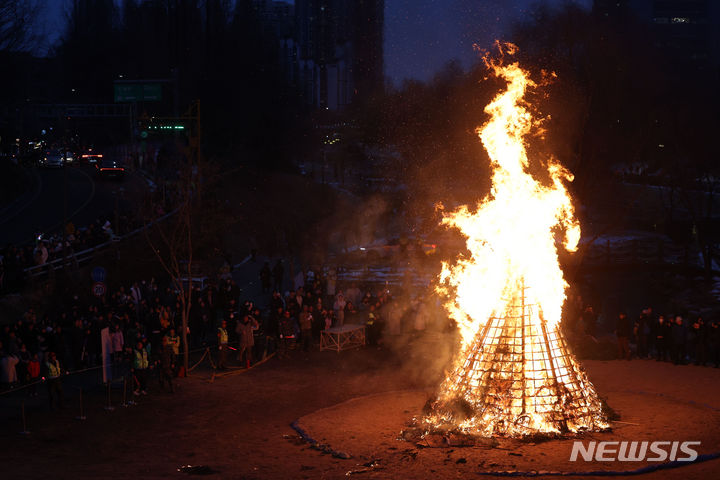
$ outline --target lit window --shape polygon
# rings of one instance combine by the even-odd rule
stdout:
[[[690,23],[690,19],[686,17],[673,17],[671,20],[671,22],[675,24],[684,23]]]

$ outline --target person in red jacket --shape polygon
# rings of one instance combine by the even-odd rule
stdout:
[[[39,360],[38,354],[36,352],[28,363],[27,366],[28,379],[30,383],[29,392],[31,396],[37,396],[36,387],[37,382],[40,380],[40,374],[41,366]]]

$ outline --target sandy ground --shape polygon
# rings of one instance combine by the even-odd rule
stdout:
[[[56,414],[32,410],[27,421],[31,435],[18,435],[20,420],[11,417],[0,433],[0,460],[4,478],[186,478],[176,469],[183,465],[206,465],[215,471],[211,478],[264,479],[329,479],[354,477],[363,478],[474,478],[481,472],[501,470],[580,471],[637,468],[648,464],[572,464],[568,462],[571,446],[569,439],[531,445],[501,442],[500,448],[421,448],[396,438],[405,421],[418,412],[435,382],[436,373],[402,363],[399,356],[383,350],[367,349],[349,352],[293,352],[291,359],[272,359],[252,370],[209,381],[211,373],[207,369],[179,382],[179,391],[172,395],[155,388],[134,407],[104,412],[100,394],[86,400],[87,421],[73,420],[77,413],[72,405]],[[700,453],[720,451],[720,369],[673,365],[651,361],[585,361],[585,367],[598,390],[622,416],[622,420],[639,425],[617,424],[613,433],[591,434],[587,439],[608,440],[701,440]],[[720,459],[685,467],[648,474],[641,478],[666,479],[719,478]],[[318,451],[300,440],[290,424],[297,419],[310,435],[354,456],[346,461]],[[375,460],[375,468],[362,466]]]
[[[340,452],[346,452],[361,460],[364,467],[355,469],[353,475],[373,471],[373,478],[395,478],[400,469],[409,478],[429,478],[428,472],[445,478],[456,475],[466,478],[478,473],[555,471],[562,472],[629,471],[655,464],[658,462],[569,462],[569,456],[573,443],[572,439],[532,443],[501,439],[496,447],[474,447],[416,448],[415,444],[398,441],[399,433],[409,417],[420,414],[427,397],[425,391],[395,391],[355,398],[341,404],[315,412],[300,419],[299,426],[319,444],[326,444]],[[720,423],[720,413],[708,405],[695,403],[663,393],[624,388],[615,381],[605,385],[609,400],[622,416],[622,423],[614,423],[612,432],[588,434],[578,438],[583,440],[614,441],[692,440],[702,442],[697,453],[715,453],[718,445],[717,427]],[[677,471],[645,476],[660,478],[687,478],[691,476],[688,470]],[[711,478],[720,465],[707,463],[698,474],[698,478]],[[604,371],[604,368],[593,365],[593,370]],[[364,464],[377,463],[371,470]],[[628,373],[628,378],[633,378],[638,373]],[[643,368],[651,362],[642,362]]]

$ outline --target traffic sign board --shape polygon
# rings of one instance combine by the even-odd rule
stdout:
[[[91,272],[92,281],[96,282],[104,282],[106,279],[106,271],[103,267],[99,266],[96,267],[95,266]]]
[[[105,295],[106,291],[106,287],[104,283],[102,282],[95,282],[93,285],[92,289],[92,293],[97,297],[101,297]]]
[[[157,101],[162,100],[162,86],[158,83],[125,83],[115,82],[114,87],[114,98],[115,102]]]

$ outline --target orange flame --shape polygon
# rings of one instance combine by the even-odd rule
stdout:
[[[461,398],[473,407],[476,416],[463,419],[458,427],[486,434],[516,435],[531,432],[580,431],[607,427],[594,388],[568,351],[558,326],[567,287],[558,259],[559,244],[569,251],[576,250],[580,235],[580,229],[566,185],[574,177],[554,159],[530,162],[524,139],[537,124],[522,101],[526,91],[536,86],[517,62],[504,65],[486,58],[486,62],[496,75],[507,82],[507,88],[496,96],[484,110],[491,118],[477,131],[491,159],[493,170],[491,191],[472,212],[466,205],[444,216],[442,223],[459,229],[465,236],[470,258],[460,258],[453,266],[444,262],[437,290],[448,298],[445,306],[458,325],[462,336],[462,346],[453,371],[442,384],[439,402]],[[453,421],[452,414],[439,414],[430,423]],[[517,47],[506,43],[504,53],[512,55]],[[542,173],[544,182],[533,176],[531,170]]]
[[[527,89],[536,86],[516,62],[505,66],[488,61],[495,74],[508,82],[507,90],[499,94],[484,110],[492,118],[477,131],[494,167],[492,192],[479,203],[475,212],[464,206],[449,214],[445,214],[442,223],[459,229],[466,236],[471,258],[459,260],[456,265],[443,264],[438,290],[453,298],[445,305],[460,327],[464,346],[469,343],[482,324],[495,314],[500,315],[506,310],[507,302],[520,287],[522,279],[531,288],[529,302],[538,305],[549,322],[558,323],[567,285],[559,265],[555,243],[557,230],[563,230],[565,249],[575,251],[580,237],[580,227],[574,216],[574,210],[564,182],[573,180],[573,176],[553,158],[549,159],[548,173],[552,183],[544,185],[529,173],[529,163],[524,138],[533,128],[533,118],[521,101]],[[509,46],[509,53],[513,53],[515,46]]]

